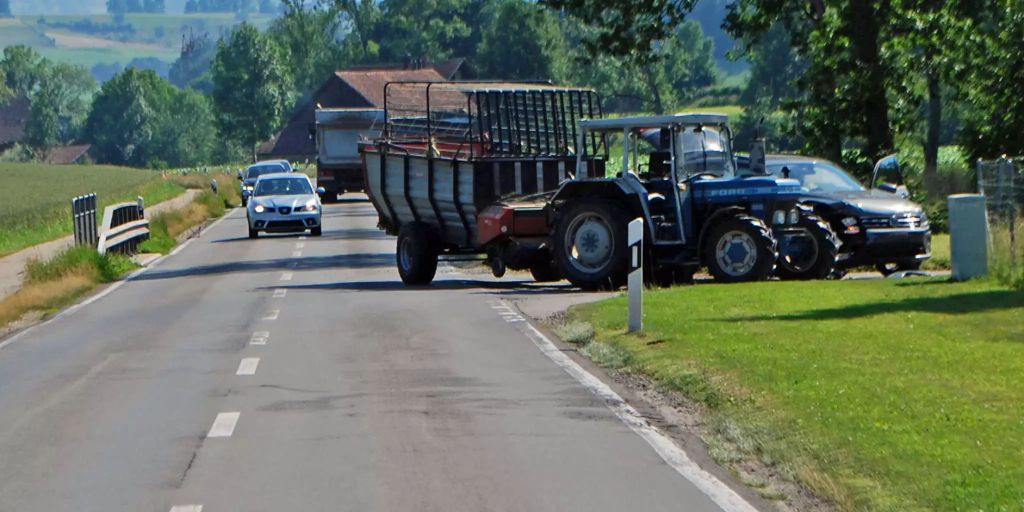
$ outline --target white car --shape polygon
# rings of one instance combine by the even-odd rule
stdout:
[[[272,173],[260,176],[255,183],[247,208],[249,238],[257,238],[260,232],[282,233],[287,232],[302,232],[308,229],[312,236],[320,236],[322,232],[322,209],[318,193],[324,193],[322,189],[314,189],[310,180],[304,173]]]

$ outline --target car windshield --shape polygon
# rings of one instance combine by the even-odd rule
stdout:
[[[259,196],[292,195],[305,195],[312,194],[312,190],[309,183],[306,179],[288,178],[276,178],[258,181],[254,195]]]
[[[267,165],[261,165],[248,167],[246,175],[247,179],[254,179],[262,175],[271,173],[280,172],[287,170],[281,164],[269,164]]]
[[[788,176],[799,181],[801,185],[811,191],[829,193],[834,192],[863,191],[864,187],[855,179],[839,168],[831,164],[823,162],[793,162],[777,163],[769,162],[767,166],[768,172],[779,177],[784,176],[784,169],[788,169]]]

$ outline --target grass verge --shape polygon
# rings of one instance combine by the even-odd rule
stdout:
[[[219,185],[217,194],[208,189],[201,192],[185,207],[181,209],[157,214],[150,219],[150,239],[140,245],[140,251],[167,254],[177,245],[178,238],[188,230],[209,220],[223,215],[226,209],[240,204],[239,192],[234,184],[226,179],[229,175],[220,175],[216,178],[219,183],[227,183],[227,186]],[[184,179],[187,185],[193,185],[186,180],[197,180],[193,177],[178,178],[178,180]],[[208,176],[202,176],[199,180],[208,183]]]
[[[0,327],[4,326],[28,313],[36,311],[48,314],[72,303],[98,285],[115,281],[137,267],[129,257],[111,253],[101,256],[91,247],[76,246],[63,251],[47,261],[30,261],[26,268],[25,282],[21,288],[12,294],[0,299]]]
[[[626,302],[622,297],[574,308],[569,319],[593,325],[594,340],[581,350],[603,365],[646,374],[662,385],[702,403],[707,412],[709,452],[725,465],[754,456],[848,510],[1020,510],[1024,505],[1024,342],[1024,294],[988,280],[957,283],[933,280],[782,282],[687,287],[650,291],[645,298],[645,333],[638,336],[624,334]],[[585,327],[574,329],[587,339]]]
[[[185,190],[181,184],[162,178],[160,172],[102,165],[62,166],[44,164],[0,163],[0,256],[70,234],[73,228],[70,212],[70,202],[73,197],[94,192],[98,194],[101,206],[134,199],[141,195],[149,206],[180,195]]]

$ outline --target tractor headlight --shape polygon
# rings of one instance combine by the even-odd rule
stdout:
[[[788,211],[788,218],[789,224],[796,225],[799,221],[799,211],[795,208]]]
[[[773,225],[784,225],[786,221],[787,212],[784,210],[775,210],[773,217]]]
[[[254,211],[257,213],[263,213],[266,209],[263,205],[259,204],[258,204],[254,206]]]

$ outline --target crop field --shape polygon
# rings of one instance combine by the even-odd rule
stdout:
[[[0,18],[0,48],[12,45],[20,44],[24,44],[38,48],[48,47],[52,44],[47,38],[24,23],[20,19],[14,18]]]
[[[145,43],[159,45],[176,51],[180,48],[182,34],[191,31],[196,34],[209,33],[212,38],[216,38],[224,31],[229,30],[240,22],[233,13],[170,14],[135,13],[126,15],[125,20],[135,31],[120,42],[129,43]],[[67,34],[78,34],[104,37],[98,34],[88,34],[57,26],[63,24],[67,24],[87,20],[97,24],[111,24],[112,20],[110,15],[99,15],[77,16],[72,15],[30,16],[21,17],[25,22],[38,25],[39,18],[45,20],[45,29]],[[272,18],[270,16],[252,15],[247,21],[262,29],[266,27]]]
[[[741,466],[747,457],[757,457],[830,499],[846,510],[1019,510],[1024,503],[1024,337],[1024,294],[990,280],[955,283],[936,278],[903,280],[782,282],[689,286],[648,292],[645,297],[645,332],[639,336],[624,334],[626,299],[618,298],[573,309],[572,318],[592,324],[597,340],[581,349],[602,364],[649,375],[661,384],[689,396],[707,409],[709,451],[719,462]]]
[[[133,199],[140,195],[151,205],[183,193],[184,187],[162,178],[160,172],[111,166],[65,166],[38,164],[0,163],[0,255],[5,255],[23,248],[71,233],[70,202],[73,197],[94,192],[98,194],[101,205]]]

